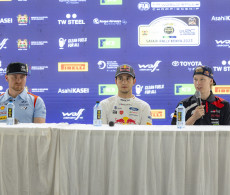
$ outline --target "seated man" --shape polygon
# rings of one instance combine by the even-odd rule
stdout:
[[[229,102],[221,98],[214,95],[211,90],[213,85],[217,85],[213,78],[213,73],[211,68],[207,66],[198,66],[194,71],[193,77],[193,81],[196,91],[201,93],[201,105],[198,105],[197,99],[195,95],[181,101],[186,110],[186,115],[185,117],[186,125],[230,125],[230,111]],[[177,115],[176,111],[175,112],[171,124],[174,125],[176,124],[176,119]]]
[[[111,121],[118,124],[126,124],[147,125],[152,125],[151,110],[149,104],[143,101],[136,97],[132,93],[132,87],[136,84],[136,80],[134,71],[132,67],[128,65],[122,65],[117,68],[115,78],[115,82],[118,88],[118,95],[113,96],[101,101],[102,111],[102,123],[107,125]]]
[[[28,70],[27,65],[22,63],[10,63],[7,68],[5,78],[8,83],[9,87],[6,91],[6,92],[0,95],[0,106],[1,110],[0,117],[0,122],[6,122],[7,116],[7,105],[10,99],[11,100],[12,100],[15,106],[15,119],[21,123],[45,123],[46,115],[46,109],[43,99],[38,96],[32,94],[26,91],[25,87]]]

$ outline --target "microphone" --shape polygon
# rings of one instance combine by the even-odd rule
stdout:
[[[195,94],[195,98],[196,96],[198,106],[202,105],[201,104],[201,95],[200,91],[196,91]]]
[[[110,127],[114,126],[114,122],[112,121],[110,121],[109,124]]]
[[[195,98],[196,96],[198,106],[202,105],[201,104],[201,95],[200,91],[196,91],[195,94]],[[203,115],[201,118],[203,119]]]

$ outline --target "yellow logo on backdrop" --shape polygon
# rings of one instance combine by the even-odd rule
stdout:
[[[226,94],[230,94],[230,85],[217,85],[212,87],[214,88],[212,90],[214,94],[224,94],[222,95]]]
[[[155,109],[151,110],[151,113],[152,119],[165,119],[165,109]]]
[[[61,72],[81,72],[88,71],[88,62],[59,62],[58,65],[58,71]]]

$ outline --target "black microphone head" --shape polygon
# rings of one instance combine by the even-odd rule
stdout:
[[[200,91],[196,91],[195,94],[196,99],[197,98],[201,98],[201,94]]]
[[[109,126],[114,126],[114,122],[112,121],[110,121],[109,124]]]

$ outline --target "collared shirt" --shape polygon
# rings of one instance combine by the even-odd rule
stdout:
[[[33,123],[34,118],[38,117],[41,118],[46,118],[46,108],[44,102],[41,97],[32,94],[28,92],[27,92],[25,88],[21,94],[20,94],[15,98],[11,97],[8,92],[9,88],[5,93],[0,95],[0,123],[6,122],[7,114],[7,105],[10,99],[12,99],[15,106],[15,118],[21,123]]]
[[[133,98],[129,98],[125,99],[126,98],[121,98],[117,95],[108,98],[100,102],[102,109],[102,123],[105,124],[109,124],[110,121],[113,121],[114,123],[128,125],[128,124],[139,125],[152,125],[151,109],[150,108],[149,104],[138,98],[134,96]]]
[[[215,96],[211,91],[211,93],[207,100],[202,100],[202,105],[206,106],[205,107],[205,115],[199,119],[193,124],[196,125],[230,125],[230,109],[229,102],[217,96]],[[181,101],[186,110],[186,121],[192,116],[196,107],[198,106],[196,97],[194,95]],[[177,124],[176,123],[176,119],[177,115],[176,109],[171,123],[173,125]]]

